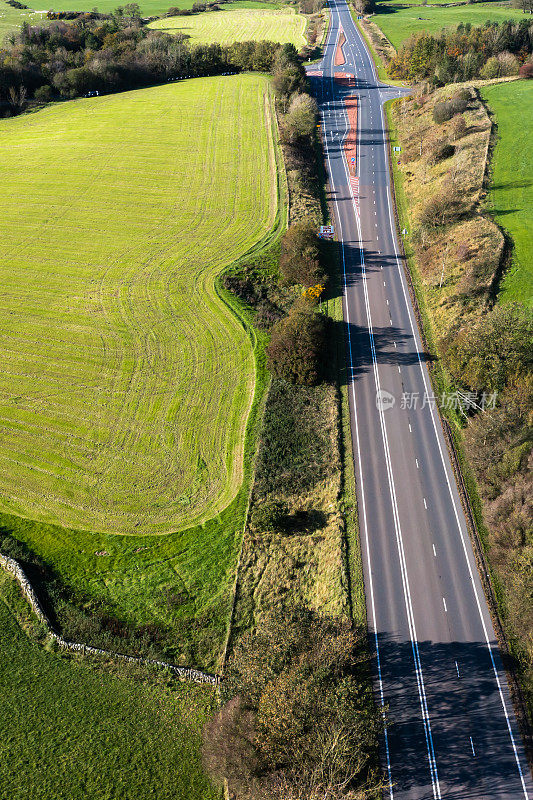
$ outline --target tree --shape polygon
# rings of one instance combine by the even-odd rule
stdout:
[[[241,800],[339,800],[374,795],[380,781],[371,768],[378,723],[368,687],[365,631],[354,628],[349,619],[325,617],[304,608],[292,608],[282,616],[269,616],[259,630],[242,636],[229,661],[222,690],[226,704],[204,730],[204,761],[209,773],[218,784],[226,777],[230,790]]]
[[[533,352],[531,345],[533,338],[533,313],[517,302],[497,306],[472,327],[462,330],[447,351],[451,372],[459,383],[473,390],[502,391],[508,383],[517,376],[525,377],[533,372]]]
[[[303,385],[315,385],[321,380],[322,374],[327,322],[325,317],[312,311],[295,310],[273,326],[271,340],[267,348],[267,364],[269,369],[276,377],[284,379],[291,383]]]
[[[283,236],[281,248],[280,267],[281,275],[286,282],[300,284],[307,288],[319,284],[325,284],[325,275],[320,264],[320,243],[316,231],[315,225],[311,222],[305,220],[293,224]]]

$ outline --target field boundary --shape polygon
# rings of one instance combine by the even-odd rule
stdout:
[[[33,587],[24,571],[17,561],[0,553],[0,566],[15,579],[32,611],[39,621],[45,628],[48,636],[53,640],[60,649],[79,653],[83,655],[96,655],[138,664],[156,667],[169,670],[182,680],[187,680],[196,683],[208,683],[217,686],[221,680],[219,675],[206,673],[192,667],[180,667],[171,663],[147,658],[131,656],[101,649],[80,643],[67,641],[57,633],[42,606]]]

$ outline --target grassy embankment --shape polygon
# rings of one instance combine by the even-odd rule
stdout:
[[[450,374],[450,348],[458,335],[467,335],[475,326],[492,318],[487,312],[496,298],[500,303],[517,299],[531,305],[531,293],[526,288],[532,277],[528,260],[524,260],[524,220],[528,218],[527,181],[513,180],[508,165],[517,156],[516,141],[523,119],[515,113],[512,121],[505,98],[526,100],[532,94],[530,84],[510,82],[481,88],[488,99],[493,91],[504,107],[502,138],[495,148],[494,191],[487,204],[484,178],[491,131],[491,123],[474,93],[464,116],[468,127],[462,136],[454,142],[454,120],[437,127],[431,115],[436,101],[457,92],[457,86],[446,87],[431,95],[419,95],[387,108],[392,145],[402,145],[401,164],[393,163],[400,227],[409,229],[405,250],[421,308],[427,340],[432,351],[439,357],[432,375],[439,391],[456,388]],[[533,666],[530,617],[530,577],[524,566],[528,561],[530,548],[524,526],[527,515],[527,456],[531,445],[526,423],[528,406],[527,391],[511,384],[505,385],[500,406],[494,412],[463,419],[463,426],[455,426],[455,434],[476,519],[490,565],[501,618],[531,710],[533,694]],[[514,209],[511,214],[496,217],[503,226],[511,216],[510,234],[518,232],[513,267],[503,281],[503,291],[495,298],[500,283],[505,243],[503,235],[487,213],[501,197],[501,210]],[[427,224],[427,210],[433,202],[446,214],[446,219],[433,227]],[[444,141],[453,142],[456,153],[434,164],[434,155]],[[494,353],[502,344],[494,340]]]
[[[533,133],[533,82],[524,81],[485,86],[482,90],[483,99],[490,107],[494,114],[498,137],[492,160],[492,179],[488,206],[495,219],[511,236],[513,243],[513,264],[504,277],[501,288],[500,301],[505,302],[517,300],[527,305],[533,304],[533,239],[531,233],[533,229],[533,152],[531,146],[531,137]]]
[[[133,622],[154,622],[171,627],[175,646],[168,656],[211,668],[219,652],[246,508],[256,404],[264,386],[264,368],[254,366],[253,338],[215,289],[215,277],[240,255],[272,236],[280,220],[273,120],[268,79],[257,75],[205,79],[61,105],[2,122],[3,193],[1,224],[4,246],[3,345],[4,379],[3,397],[2,502],[4,530],[33,550],[75,594],[103,602],[116,617]],[[248,419],[248,448],[243,445]],[[181,533],[152,536],[181,528]]]
[[[230,44],[236,41],[266,40],[283,43],[288,42],[293,43],[298,50],[306,44],[305,33],[306,19],[291,8],[276,10],[268,10],[234,9],[230,6],[223,6],[221,12],[212,12],[183,17],[168,17],[151,23],[150,27],[170,33],[183,33],[191,37],[194,42],[203,43],[217,42],[221,44]]]
[[[385,3],[378,3],[377,12],[371,19],[380,28],[394,47],[398,49],[404,40],[414,33],[421,31],[426,31],[433,34],[438,32],[443,28],[454,28],[460,23],[469,23],[473,26],[482,26],[486,21],[501,22],[508,20],[520,20],[525,18],[522,11],[513,7],[508,3],[479,3],[448,7],[428,6],[406,7],[396,8]]]
[[[0,796],[17,800],[31,797],[35,800],[77,800],[83,798],[109,798],[125,800],[144,800],[156,796],[160,799],[217,800],[219,793],[210,786],[202,770],[200,755],[201,728],[214,707],[213,689],[200,686],[182,686],[161,673],[115,666],[105,668],[90,660],[82,662],[45,651],[33,636],[27,637],[22,627],[35,634],[38,623],[34,620],[14,581],[2,571],[0,577],[0,682],[2,686],[2,713],[0,717]]]

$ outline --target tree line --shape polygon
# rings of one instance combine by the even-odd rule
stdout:
[[[104,17],[91,13],[79,15],[73,22],[54,21],[47,26],[23,24],[19,33],[11,35],[0,52],[0,113],[8,115],[22,111],[28,99],[43,101],[74,98],[94,93],[108,93],[138,88],[176,79],[250,70],[272,73],[283,92],[292,93],[302,87],[305,77],[294,45],[263,41],[234,43],[228,46],[191,44],[184,34],[171,35],[147,28],[136,14],[128,16],[121,7],[114,14]]]
[[[533,50],[533,25],[527,20],[497,22],[488,21],[482,27],[472,27],[469,23],[460,25],[454,30],[444,30],[434,35],[424,32],[415,34],[403,43],[398,53],[390,62],[389,71],[392,78],[413,81],[429,80],[439,86],[454,82],[463,82],[478,78],[487,79],[515,75],[521,71],[526,78]]]

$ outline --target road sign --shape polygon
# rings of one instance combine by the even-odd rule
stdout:
[[[351,162],[354,163],[355,163],[355,157],[351,157]]]
[[[334,234],[334,225],[321,225],[319,231],[319,237],[323,239],[328,239],[333,238]]]
[[[401,152],[401,147],[397,146],[394,146],[393,149],[394,152]]]

